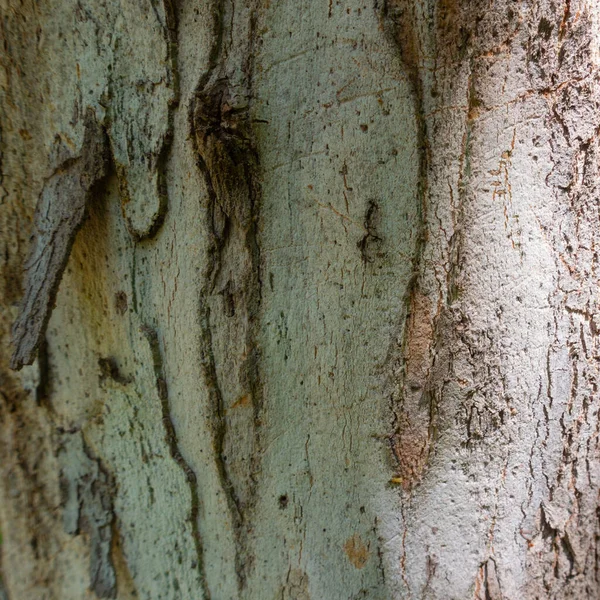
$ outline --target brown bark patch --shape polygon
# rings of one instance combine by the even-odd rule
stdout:
[[[435,331],[434,316],[430,299],[417,288],[412,294],[410,302],[410,310],[407,320],[403,354],[403,372],[400,387],[398,404],[395,408],[396,418],[396,428],[390,439],[391,447],[397,466],[394,482],[400,483],[407,490],[420,480],[429,455],[432,412],[432,396],[429,383],[432,364],[432,348]]]
[[[248,394],[246,394],[242,396],[231,406],[231,409],[242,407],[252,406],[251,396]]]
[[[430,352],[433,336],[433,320],[431,312],[431,303],[427,296],[417,290],[412,296],[404,356],[406,368],[406,384],[412,390],[419,390],[423,388],[428,376],[430,365]]]
[[[361,570],[366,564],[370,556],[368,546],[365,545],[358,534],[354,534],[351,538],[348,539],[344,545],[344,550],[349,560],[354,567]]]

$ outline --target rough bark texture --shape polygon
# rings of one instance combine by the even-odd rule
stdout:
[[[2,0],[1,9],[0,264],[0,599],[394,599],[464,600],[579,599],[600,597],[598,306],[600,59],[600,6],[592,1],[420,0],[333,1],[197,0]]]

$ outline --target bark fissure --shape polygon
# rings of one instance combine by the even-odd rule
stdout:
[[[197,567],[204,599],[211,600],[211,595],[206,578],[204,549],[202,537],[199,528],[199,520],[200,500],[197,476],[183,456],[180,450],[176,431],[172,418],[167,383],[164,371],[163,358],[157,331],[148,325],[142,325],[141,330],[149,345],[151,352],[157,393],[161,403],[162,423],[165,434],[165,442],[169,449],[172,458],[182,470],[189,485],[191,502],[190,511],[190,525],[192,530],[197,559]]]
[[[250,559],[246,552],[248,516],[254,501],[255,478],[259,468],[260,455],[259,436],[261,389],[256,341],[261,294],[260,251],[258,240],[258,224],[260,189],[258,177],[258,159],[251,122],[252,50],[256,18],[253,3],[244,4],[225,1],[213,7],[214,20],[213,44],[209,57],[209,70],[201,77],[190,102],[189,123],[197,165],[204,179],[208,200],[209,262],[201,292],[201,312],[204,372],[212,401],[213,439],[217,468],[233,519],[237,547],[236,568],[240,590],[244,587]],[[214,346],[215,336],[227,340],[227,352]],[[238,440],[250,437],[247,443],[239,445]],[[248,405],[252,408],[248,415],[244,415]]]

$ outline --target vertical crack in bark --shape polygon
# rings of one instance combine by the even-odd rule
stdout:
[[[152,356],[157,393],[161,402],[162,422],[165,433],[165,441],[169,449],[171,456],[184,473],[189,486],[191,499],[190,520],[196,552],[198,571],[204,599],[210,600],[211,595],[206,578],[204,556],[204,549],[201,535],[199,529],[199,516],[200,502],[196,475],[179,450],[177,435],[171,416],[168,389],[165,376],[163,359],[157,332],[151,327],[147,325],[142,325],[141,330],[149,344]]]
[[[258,321],[261,298],[260,252],[257,229],[259,212],[260,188],[258,177],[259,164],[250,114],[256,8],[253,0],[244,3],[224,0],[213,6],[214,30],[208,70],[199,81],[190,103],[189,124],[198,167],[205,181],[208,200],[209,257],[201,293],[201,305],[203,370],[211,401],[213,441],[217,469],[234,524],[236,547],[236,568],[239,590],[243,589],[252,558],[247,550],[249,515],[255,501],[256,476],[260,462],[259,428],[262,399],[257,342]],[[215,346],[216,339],[225,344]]]
[[[486,561],[481,564],[475,581],[474,600],[501,600],[504,598],[498,577],[496,564],[494,559],[490,557]]]

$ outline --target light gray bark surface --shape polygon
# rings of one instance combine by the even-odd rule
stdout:
[[[91,598],[298,600],[402,599],[457,600],[583,599],[599,597],[598,298],[598,211],[600,8],[596,2],[403,0],[357,1],[171,0],[2,0],[0,184],[0,532],[0,598],[61,600]],[[109,168],[82,169],[103,150],[110,155]],[[91,142],[89,122],[102,130]]]

